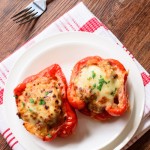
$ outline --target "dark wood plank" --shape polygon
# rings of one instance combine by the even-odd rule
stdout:
[[[121,5],[119,11],[117,11],[112,15],[110,19],[108,19],[108,23],[106,23],[111,30],[120,40],[128,49],[134,56],[142,65],[149,73],[150,71],[150,61],[148,61],[150,58],[150,37],[149,33],[150,29],[150,23],[149,25],[150,19],[150,1],[146,0],[142,0],[138,1],[139,0],[134,0],[132,3],[131,1],[126,5],[125,6],[123,2]],[[121,18],[126,18],[124,19],[119,19]]]
[[[18,5],[18,1],[16,0],[13,1],[9,1],[5,4],[4,8],[7,7],[7,9],[10,8],[14,7],[14,11],[15,10],[12,14],[12,9],[5,11],[4,9],[2,12],[2,21],[0,22],[0,26],[2,26],[3,28],[0,28],[1,37],[0,39],[1,47],[0,56],[1,54],[0,60],[4,59],[4,58],[10,54],[16,49],[22,45],[27,41],[42,31],[48,25],[54,21],[70,9],[78,2],[77,0],[72,2],[67,0],[56,0],[49,3],[47,10],[39,19],[33,21],[32,23],[19,26],[19,25],[14,23],[10,18],[12,15],[21,10],[30,2],[24,1]],[[10,37],[8,38],[6,40],[6,37]],[[5,23],[5,27],[4,27],[4,23]],[[7,44],[10,43],[12,44]]]
[[[147,133],[134,144],[130,147],[129,146],[128,150],[150,150],[150,131],[147,132]]]
[[[150,56],[150,21],[150,1],[144,8],[142,12],[138,14],[134,22],[131,23],[131,24],[125,31],[121,36],[120,39],[130,51],[141,64],[149,73],[150,71],[150,58],[148,62],[148,58],[144,56]],[[132,34],[136,35],[135,37],[131,36]],[[144,20],[143,18],[144,15]]]
[[[84,4],[114,33],[135,57],[147,70],[150,73],[150,37],[149,33],[150,29],[150,0],[90,0],[83,0]],[[0,43],[1,48],[0,53],[0,61],[2,60],[21,46],[26,42],[38,34],[46,27],[57,19],[74,6],[82,0],[48,0],[48,7],[46,12],[38,19],[29,24],[27,24],[20,26],[16,24],[10,19],[12,15],[21,10],[28,4],[33,0],[1,0],[0,11],[0,36],[1,34]],[[134,150],[138,149],[143,150],[150,150],[150,130],[141,138],[134,144],[128,150]],[[4,139],[0,135],[0,150],[10,150],[9,146],[6,143]]]

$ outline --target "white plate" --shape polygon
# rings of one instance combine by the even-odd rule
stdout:
[[[61,148],[61,150],[65,150],[69,149],[73,150],[77,149],[80,150],[87,149],[85,150],[98,149],[120,149],[129,141],[136,131],[140,123],[143,114],[144,104],[144,89],[141,77],[137,68],[133,61],[126,52],[125,52],[118,46],[108,39],[89,33],[74,32],[72,33],[66,33],[58,34],[54,36],[47,38],[30,48],[20,57],[10,73],[6,86],[4,94],[4,102],[9,125],[12,131],[17,138],[20,143],[28,150],[39,149],[53,150]],[[35,74],[54,63],[57,63],[61,66],[68,82],[70,77],[71,71],[76,62],[81,59],[87,56],[93,56],[98,55],[104,58],[113,58],[119,60],[125,67],[129,72],[127,83],[130,102],[130,110],[126,114],[119,118],[114,119],[110,121],[102,122],[95,121],[77,112],[79,123],[76,132],[72,135],[64,139],[62,138],[58,138],[51,142],[44,142],[27,132],[24,128],[21,120],[17,117],[16,112],[16,106],[15,101],[13,97],[13,91],[14,87],[26,77],[30,75]]]

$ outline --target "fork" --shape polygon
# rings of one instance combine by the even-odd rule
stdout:
[[[15,23],[23,24],[29,22],[34,19],[40,16],[45,12],[46,8],[46,0],[34,0],[34,1],[30,3],[27,7],[18,13],[11,17],[11,20],[13,17],[13,21],[17,22]]]

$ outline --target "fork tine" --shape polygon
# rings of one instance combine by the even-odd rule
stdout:
[[[27,22],[29,19],[34,18],[34,17],[38,12],[33,13],[15,22],[18,23],[21,22],[25,20],[28,19]],[[30,18],[28,19],[28,18]]]
[[[11,17],[11,19],[16,17],[24,12],[30,11],[29,10],[33,7],[28,7],[30,8],[27,8],[23,10]]]
[[[21,18],[23,18],[27,16],[28,15],[33,14],[31,13],[35,10],[29,10],[31,11],[27,11],[26,13],[23,13],[23,15],[16,17],[18,18],[13,19],[13,21],[15,21]]]
[[[19,25],[25,24],[25,23],[29,22],[35,18],[33,17],[34,18],[30,18],[29,20],[19,23]]]

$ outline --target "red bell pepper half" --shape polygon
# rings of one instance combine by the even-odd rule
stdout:
[[[124,67],[119,61],[112,59],[102,59],[101,57],[97,56],[90,56],[92,57],[87,57],[77,62],[73,69],[70,81],[67,92],[67,95],[69,103],[76,109],[77,109],[82,113],[95,119],[100,120],[106,120],[110,118],[112,118],[112,116],[121,116],[127,110],[129,105],[128,102],[128,97],[126,91],[126,82],[128,73],[127,72]],[[83,87],[79,87],[76,83],[85,68],[89,68],[91,66],[96,66],[100,68],[100,69],[104,69],[107,73],[109,71],[108,67],[109,68],[114,72],[114,75],[109,73],[110,77],[111,78],[115,78],[111,81],[109,81],[105,79],[100,75],[99,79],[97,83],[93,84],[93,88],[92,86],[86,87],[82,86],[81,82],[81,80],[79,84]],[[114,80],[122,80],[122,83],[120,87],[116,88],[112,92],[108,93],[108,96],[113,98],[111,102],[106,105],[105,104],[108,99],[105,97],[101,97],[101,99],[96,98],[100,96],[104,86],[107,91],[106,87],[109,86],[110,82],[117,82]],[[91,73],[91,77],[87,78],[87,83],[89,79],[92,84],[96,76],[96,72],[92,71]],[[102,107],[97,107],[97,106],[93,104],[97,104],[101,102],[102,103]],[[97,90],[94,94],[92,92],[94,88]],[[100,94],[99,95],[95,94],[96,92]],[[119,74],[116,74],[118,70]],[[97,109],[101,109],[98,112]],[[84,80],[86,77],[85,75]],[[91,89],[88,88],[91,87]],[[92,103],[92,108],[91,106]]]
[[[60,121],[57,117],[58,120],[57,123],[50,125],[52,126],[47,126],[47,124],[43,122],[37,122],[32,124],[32,122],[23,119],[24,121],[24,125],[27,130],[33,134],[34,134],[39,137],[45,141],[50,141],[54,139],[58,136],[59,137],[66,137],[70,135],[75,130],[77,123],[77,118],[76,114],[74,110],[70,105],[67,100],[67,83],[64,75],[59,65],[58,64],[54,64],[35,75],[33,75],[27,78],[14,89],[14,93],[16,100],[17,107],[20,106],[21,97],[25,91],[28,85],[29,84],[41,78],[47,78],[51,80],[55,83],[57,84],[57,86],[56,90],[60,91],[58,95],[60,97],[61,101],[61,114]],[[31,99],[31,97],[29,101],[29,95],[25,101],[26,102],[22,102],[24,106],[21,106],[24,108],[18,109],[22,111],[21,112],[25,111],[27,113],[25,114],[18,112],[20,118],[25,118],[24,115],[27,115],[29,112],[26,111],[27,107],[29,107],[29,105],[27,104],[31,103],[30,105],[38,103],[41,110],[42,109],[46,108],[49,112],[50,110],[51,109],[48,110],[48,106],[46,106],[46,101],[44,98],[46,97],[41,97],[40,102],[39,100]],[[48,93],[45,95],[50,94],[52,93]],[[42,126],[46,126],[46,128],[45,128]],[[34,113],[34,110],[30,110],[33,111]],[[32,115],[32,113],[29,114]],[[49,123],[48,120],[47,123]]]

